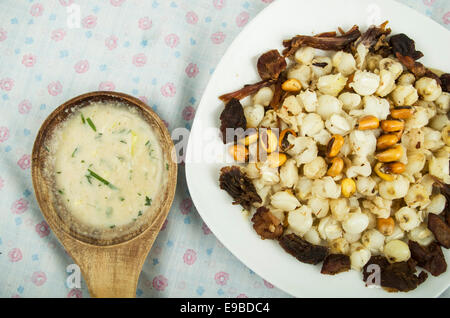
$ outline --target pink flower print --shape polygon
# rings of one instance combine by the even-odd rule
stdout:
[[[15,248],[10,251],[9,251],[8,255],[10,262],[17,262],[21,260],[23,258],[21,250],[19,248]]]
[[[147,58],[145,54],[141,53],[134,55],[133,58],[132,63],[137,67],[143,67],[147,62]]]
[[[75,71],[80,74],[83,73],[87,72],[89,69],[89,62],[86,60],[82,60],[78,62],[77,62],[74,67]]]
[[[82,291],[79,289],[75,289],[75,288],[71,290],[70,290],[68,294],[67,293],[67,298],[82,298]]]
[[[192,63],[191,63],[186,67],[185,71],[188,77],[191,78],[196,77],[199,73],[199,69],[197,65]]]
[[[449,24],[450,22],[450,11],[446,13],[445,13],[443,17],[443,20],[445,24]]]
[[[176,92],[176,88],[174,84],[172,83],[166,83],[165,85],[161,87],[161,92],[164,97],[171,97],[175,96]]]
[[[202,226],[202,228],[204,235],[208,235],[212,233],[211,231],[205,223],[203,223]]]
[[[138,27],[143,30],[147,30],[151,28],[152,26],[152,21],[148,18],[150,17],[143,17],[139,19],[138,23]]]
[[[273,285],[265,280],[263,280],[265,286],[270,289],[272,289],[275,287]]]
[[[143,102],[143,103],[148,104],[148,100],[146,96],[139,96],[138,99]]]
[[[71,6],[69,5],[73,4],[74,0],[59,0],[59,1],[61,5],[66,7],[67,6]]]
[[[188,248],[183,256],[183,260],[185,264],[189,265],[193,265],[195,262],[197,258],[197,253],[193,250]]]
[[[126,0],[110,0],[111,5],[118,7],[122,5],[125,1]]]
[[[189,213],[192,207],[192,200],[189,198],[185,198],[180,204],[180,209],[182,214],[185,215]]]
[[[55,96],[59,95],[62,91],[62,86],[60,82],[58,81],[54,82],[51,82],[48,86],[48,93],[53,96]]]
[[[192,106],[188,106],[186,107],[185,107],[182,113],[183,119],[187,121],[193,120],[195,116],[195,110]]]
[[[236,298],[247,298],[249,297],[245,294],[241,294],[243,293],[239,294]]]
[[[30,10],[30,14],[35,17],[41,16],[43,13],[44,8],[43,7],[40,3],[35,3],[37,4],[33,4]]]
[[[82,24],[84,28],[91,29],[95,27],[97,23],[97,17],[93,15],[90,15],[82,19]]]
[[[14,87],[14,81],[10,78],[5,78],[0,80],[0,87],[2,90],[9,91]]]
[[[17,163],[19,167],[23,170],[30,168],[31,164],[31,156],[29,155],[23,155],[18,161]]]
[[[104,91],[113,91],[115,90],[115,86],[113,82],[108,81],[104,81],[99,84],[99,90]]]
[[[168,286],[168,282],[167,278],[162,275],[159,275],[154,278],[152,283],[153,287],[154,288],[158,291],[164,291],[167,286]]]
[[[248,23],[249,19],[249,13],[247,12],[241,12],[236,19],[236,23],[238,27],[242,27],[246,25]]]
[[[44,221],[43,221],[40,223],[36,224],[35,229],[39,236],[40,237],[42,238],[48,236],[50,233],[49,225]]]
[[[0,28],[0,42],[1,42],[7,39],[7,31],[2,28]]]
[[[112,50],[116,48],[118,44],[118,38],[115,36],[113,35],[107,38],[106,38],[105,42],[105,46],[110,50]]]
[[[228,280],[229,280],[229,274],[225,272],[219,272],[215,274],[215,280],[218,285],[222,285],[222,286],[226,285]]]
[[[179,43],[179,37],[175,34],[168,34],[165,39],[165,43],[171,48],[175,48]]]
[[[4,181],[0,176],[0,189],[1,191],[4,186]]]
[[[0,143],[5,141],[9,139],[9,134],[10,136],[9,129],[7,127],[3,126],[1,127],[0,128]]]
[[[15,201],[12,205],[11,209],[12,213],[19,215],[23,214],[28,208],[29,203],[26,199],[22,198],[20,199]]]
[[[169,128],[169,123],[167,121],[163,120],[162,121],[166,127],[167,128]]]
[[[198,20],[199,19],[197,14],[195,12],[191,11],[186,14],[186,20],[188,24],[192,24],[193,25],[197,24]]]
[[[45,273],[41,271],[38,271],[33,273],[31,279],[32,283],[36,285],[37,286],[41,286],[46,282],[47,278]]]
[[[220,44],[224,42],[226,35],[222,32],[217,32],[211,35],[211,41],[215,44]]]
[[[30,54],[27,54],[23,56],[22,60],[22,64],[26,67],[33,67],[36,62],[36,57],[34,55]]]
[[[161,231],[163,231],[167,228],[168,220],[166,219],[163,224],[161,228]]]
[[[434,4],[435,0],[423,0],[423,3],[428,6],[432,6]]]
[[[19,113],[22,114],[28,114],[30,111],[32,107],[31,102],[27,100],[23,100],[23,101],[19,103],[18,108]]]
[[[214,0],[213,3],[214,7],[219,10],[220,10],[225,6],[226,2],[226,0]]]
[[[66,31],[63,29],[57,29],[53,31],[52,31],[51,35],[51,39],[57,42],[63,40],[66,34]]]

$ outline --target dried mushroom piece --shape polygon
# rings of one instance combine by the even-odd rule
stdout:
[[[219,97],[219,99],[227,103],[233,99],[235,99],[240,100],[257,92],[262,88],[270,86],[276,82],[276,80],[264,80],[254,84],[246,85],[243,88],[231,93],[225,94]]]
[[[240,167],[234,166],[230,167],[226,167],[222,168],[219,180],[220,184],[220,188],[228,192],[228,193],[234,200],[233,204],[239,204],[245,208],[245,209],[250,210],[253,203],[261,203],[262,201],[250,179],[241,171]]]
[[[371,49],[375,52],[383,52],[383,55],[389,55],[391,48],[387,40],[387,36],[391,33],[391,29],[386,27],[388,23],[387,21],[379,26],[371,26],[367,31],[363,33],[359,39],[355,42],[354,47],[356,47],[360,44],[363,44],[367,49]]]
[[[280,238],[279,241],[280,244],[285,251],[293,256],[302,262],[315,265],[323,261],[327,256],[329,251],[327,247],[318,245],[314,245],[310,243],[298,236],[294,234],[288,234],[290,235],[285,235]]]
[[[450,74],[448,73],[444,73],[446,74],[442,74],[440,78],[442,90],[445,92],[450,92]]]
[[[344,33],[340,36],[336,36],[336,32],[330,32],[324,33],[314,36],[298,35],[291,39],[283,41],[283,45],[285,49],[282,54],[286,57],[293,55],[300,47],[307,46],[324,50],[333,50],[338,51],[343,50],[347,50],[353,42],[357,40],[361,36],[361,32],[359,31],[359,27],[355,24],[349,31]]]
[[[434,235],[438,243],[447,249],[450,248],[450,227],[442,218],[437,215],[430,213],[428,216],[428,227],[430,230]]]
[[[281,236],[283,232],[283,227],[279,219],[275,216],[265,207],[260,207],[253,216],[251,220],[254,224],[253,223],[253,227],[257,233],[261,236],[261,239],[275,239]]]
[[[322,274],[333,275],[350,270],[351,268],[351,263],[350,258],[348,255],[340,254],[331,254],[326,257],[326,258],[323,263],[321,271]]]
[[[425,269],[430,272],[434,276],[438,276],[446,271],[447,267],[447,264],[441,248],[436,242],[432,242],[429,246],[422,246],[414,241],[410,240],[408,244],[411,252],[411,256],[417,263],[417,265]]]
[[[405,292],[413,290],[427,279],[428,275],[423,271],[418,275],[416,275],[416,265],[415,261],[411,259],[407,262],[401,262],[390,264],[386,258],[382,256],[372,256],[363,269],[363,281],[367,284],[373,284],[373,281],[369,281],[374,273],[370,265],[375,265],[379,266],[380,280],[380,285],[387,290],[393,292],[399,292],[397,291]]]
[[[415,60],[417,60],[424,56],[422,52],[416,50],[415,45],[415,41],[410,38],[406,35],[402,33],[401,34],[397,34],[393,36],[389,39],[394,54],[400,53],[402,56],[406,56],[410,57]]]
[[[287,64],[285,58],[281,56],[278,50],[272,50],[267,52],[260,56],[258,60],[257,65],[258,72],[262,80],[270,80],[270,79],[274,80],[278,79],[279,75],[287,68]]]
[[[224,143],[225,144],[229,142],[233,142],[237,140],[239,136],[237,136],[234,134],[227,133],[227,129],[237,129],[241,128],[243,133],[246,128],[247,123],[243,108],[239,100],[235,99],[231,99],[226,105],[223,111],[220,116],[221,123],[220,130],[222,134],[222,138]]]

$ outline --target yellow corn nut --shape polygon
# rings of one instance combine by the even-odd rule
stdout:
[[[247,158],[249,153],[247,148],[243,145],[237,145],[239,144],[230,146],[229,151],[230,155],[233,156],[234,160],[240,163],[242,163],[246,162]]]
[[[386,236],[389,236],[393,234],[395,226],[395,222],[393,218],[391,217],[387,218],[378,218],[377,221],[377,230],[381,233]]]
[[[384,135],[381,135],[377,140],[377,149],[381,150],[386,149],[395,145],[399,140],[399,138],[394,134],[388,134]]]
[[[267,156],[267,161],[270,168],[277,168],[281,166],[287,161],[287,157],[286,154],[282,153],[274,152]]]
[[[291,129],[285,129],[280,133],[279,142],[279,147],[281,151],[286,151],[292,148],[294,145],[289,144],[288,140],[287,139],[289,135],[290,134],[291,134],[296,137],[297,137],[297,135],[295,131]]]
[[[343,159],[339,157],[336,157],[331,160],[331,165],[327,172],[327,175],[333,177],[335,177],[339,175],[342,171],[344,167],[344,163]]]
[[[392,162],[397,161],[402,157],[403,153],[403,148],[399,145],[398,145],[394,147],[386,150],[376,155],[376,159],[381,162]]]
[[[354,180],[350,178],[346,178],[342,180],[341,185],[341,192],[344,197],[348,198],[353,195],[356,191],[356,184]]]
[[[393,162],[391,163],[386,163],[382,165],[381,170],[382,171],[386,173],[395,174],[400,174],[406,171],[406,165],[400,162]]]
[[[259,138],[261,147],[268,153],[272,153],[273,152],[277,149],[278,145],[278,139],[276,135],[272,130],[268,129],[266,130],[261,130],[260,133]]]
[[[378,162],[375,166],[374,169],[375,173],[382,179],[386,181],[392,181],[396,178],[391,174],[389,174],[382,171],[382,167],[383,163],[382,162]]]
[[[367,115],[369,116],[365,116],[359,119],[358,124],[358,129],[361,130],[369,130],[376,129],[379,127],[380,123],[377,117],[376,117],[372,115]]]
[[[414,113],[414,111],[413,107],[409,106],[401,106],[391,109],[391,117],[395,119],[408,119],[412,117]]]
[[[327,146],[327,156],[331,158],[332,157],[334,157],[338,155],[344,143],[344,137],[340,135],[333,135],[329,142]]]
[[[294,78],[293,78],[286,80],[282,85],[282,90],[286,91],[287,92],[299,92],[302,88],[301,82],[298,80]]]
[[[240,144],[244,144],[242,145],[248,146],[258,141],[258,132],[255,130],[254,130],[248,134],[243,138],[239,139],[238,142]]]
[[[399,120],[384,120],[382,121],[381,122],[381,127],[384,132],[395,132],[402,131],[404,128],[404,122]]]

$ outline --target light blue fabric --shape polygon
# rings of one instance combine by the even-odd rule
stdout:
[[[170,131],[179,126],[190,129],[202,93],[214,69],[227,47],[248,21],[272,1],[268,0],[148,0],[107,0],[99,1],[77,0],[1,0],[0,5],[0,265],[0,297],[89,297],[84,281],[81,289],[69,289],[66,283],[66,267],[73,262],[46,225],[35,200],[30,175],[30,156],[34,138],[40,125],[53,109],[70,98],[89,91],[113,89],[136,96],[147,102],[167,123]],[[180,164],[177,192],[166,224],[158,237],[144,266],[137,292],[137,297],[284,297],[288,296],[252,272],[219,243],[201,220],[190,199],[185,179],[184,166]],[[450,29],[450,2],[446,0],[400,0]],[[77,28],[77,7],[82,20]]]

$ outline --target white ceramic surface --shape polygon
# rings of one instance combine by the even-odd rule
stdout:
[[[315,34],[327,31],[336,30],[339,26],[346,30],[356,23],[363,32],[372,24],[379,24],[387,19],[394,33],[405,33],[416,41],[416,47],[426,55],[420,61],[430,67],[450,71],[450,35],[447,30],[430,19],[396,2],[388,0],[317,0],[313,1],[299,0],[278,0],[268,7],[250,22],[234,41],[218,65],[206,89],[197,111],[188,145],[186,167],[187,182],[194,204],[205,222],[221,242],[238,258],[256,273],[279,288],[296,297],[437,297],[450,285],[450,270],[436,278],[430,275],[426,282],[410,293],[389,293],[377,288],[366,288],[358,272],[352,271],[334,276],[320,275],[320,265],[314,266],[301,263],[287,253],[274,241],[260,239],[253,229],[250,222],[242,216],[241,207],[231,205],[232,199],[227,193],[219,188],[218,181],[220,167],[230,165],[221,154],[215,155],[215,151],[225,149],[217,131],[209,140],[206,130],[220,125],[219,116],[224,106],[217,96],[239,89],[245,84],[257,82],[259,78],[256,68],[256,60],[262,53],[275,48],[282,50],[282,40],[290,38],[298,34]],[[450,262],[450,252],[445,249],[446,260]],[[201,152],[208,154],[209,158],[198,156]],[[211,164],[211,159],[217,160]]]

